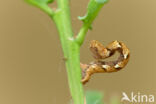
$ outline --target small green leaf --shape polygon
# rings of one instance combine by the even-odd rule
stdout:
[[[95,91],[88,91],[86,94],[86,100],[87,104],[104,104],[102,100],[103,98],[103,94]]]
[[[87,25],[90,29],[92,23],[97,16],[99,12],[105,3],[109,1],[107,0],[90,0],[90,2],[89,2],[86,15],[82,17],[79,16],[78,19],[83,21],[84,23],[85,25],[86,23],[86,27]]]

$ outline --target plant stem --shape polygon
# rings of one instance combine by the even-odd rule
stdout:
[[[89,27],[90,25],[83,24],[83,25],[80,30],[76,38],[76,42],[81,46],[83,43],[86,35],[89,29]]]
[[[48,3],[39,3],[34,0],[25,0],[26,2],[39,8],[50,16],[53,16],[54,14],[54,10],[51,9],[47,4]]]
[[[74,40],[73,35],[71,23],[70,14],[69,1],[67,0],[57,0],[58,8],[58,9],[53,17],[51,17],[54,21],[57,27],[59,34],[63,50],[64,54],[64,56],[66,59],[66,66],[68,75],[68,79],[70,90],[74,103],[75,104],[82,104],[84,103],[84,99],[83,87],[81,81],[81,77],[80,60],[80,45]]]
[[[57,0],[58,7],[56,11],[52,9],[47,5],[51,3],[55,0],[26,0],[29,4],[33,5],[39,8],[43,11],[48,14],[55,23],[58,30],[62,46],[64,55],[67,70],[68,76],[68,81],[70,89],[71,95],[73,99],[74,104],[83,104],[84,102],[84,98],[83,87],[81,82],[81,78],[80,59],[80,47],[82,44],[84,40],[88,30],[91,28],[92,23],[98,14],[103,5],[108,1],[106,0],[90,0],[90,2],[89,2],[86,15],[83,17],[78,18],[83,21],[83,25],[79,33],[76,38],[73,37],[73,33],[71,24],[69,0]]]
[[[83,21],[83,25],[78,34],[76,38],[77,43],[81,46],[83,43],[86,35],[88,31],[88,30],[92,28],[92,26],[91,26],[93,22],[99,13],[104,4],[107,3],[108,0],[90,0],[90,2],[89,2],[86,15],[83,17],[79,17],[79,19]]]

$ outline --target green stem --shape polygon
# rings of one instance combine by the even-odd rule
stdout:
[[[76,38],[76,42],[81,46],[83,43],[86,35],[89,29],[90,25],[86,25],[84,23],[80,30]]]
[[[103,6],[108,0],[90,0],[90,2],[89,2],[86,15],[83,17],[79,17],[79,19],[83,21],[83,25],[78,34],[76,38],[77,43],[81,46],[83,43],[86,35],[88,31],[88,30],[92,28],[92,26],[91,26],[93,22],[98,15],[100,11]]]
[[[53,16],[54,15],[54,11],[49,7],[47,3],[39,3],[34,0],[24,0],[30,4],[35,6],[39,8],[44,12],[48,14],[49,16]]]
[[[58,8],[56,11],[54,11],[47,5],[55,0],[25,0],[29,3],[39,8],[43,11],[48,14],[55,23],[57,27],[59,34],[63,50],[64,56],[66,58],[66,62],[65,60],[68,75],[68,79],[71,95],[73,99],[74,104],[83,104],[84,102],[84,98],[83,87],[81,82],[81,78],[80,59],[80,47],[82,44],[88,31],[92,24],[92,23],[98,14],[103,5],[108,1],[106,0],[90,0],[89,4],[88,5],[88,9],[87,13],[84,17],[80,17],[80,21],[81,19],[84,23],[76,39],[74,39],[73,34],[71,23],[70,12],[69,4],[69,0],[57,0]]]
[[[55,14],[51,17],[54,21],[57,27],[59,34],[63,50],[64,54],[64,56],[66,59],[66,66],[68,75],[68,79],[70,90],[74,103],[75,104],[83,104],[84,102],[84,98],[83,87],[81,81],[81,77],[80,60],[80,47],[78,43],[74,40],[73,35],[71,23],[70,14],[69,1],[67,0],[57,0],[58,5],[58,9]]]
[[[39,8],[50,16],[54,15],[54,11],[48,6],[45,4],[43,5],[38,5]]]

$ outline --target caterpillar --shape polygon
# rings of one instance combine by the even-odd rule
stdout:
[[[88,64],[82,64],[81,62],[80,66],[82,70],[82,78],[81,82],[84,84],[89,81],[90,78],[92,74],[97,73],[107,73],[116,72],[120,70],[125,67],[129,60],[130,56],[130,52],[126,45],[122,42],[117,41],[117,40],[110,43],[109,43],[107,47],[105,47],[99,42],[95,40],[92,40],[90,43],[90,50],[93,54],[93,57],[97,60],[95,61],[94,61]],[[107,61],[109,62],[103,61],[104,59],[112,56],[117,51],[118,51],[120,55],[119,56],[117,60],[113,61]]]

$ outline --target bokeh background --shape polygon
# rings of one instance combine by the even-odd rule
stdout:
[[[57,31],[55,25],[47,15],[38,9],[26,4],[23,0],[3,0],[0,4],[0,104],[67,104],[71,98],[69,91],[66,72],[64,65],[62,50]],[[90,52],[88,48],[90,40],[96,39],[106,45],[114,40],[119,40],[124,42],[128,46],[131,51],[131,57],[127,67],[117,73],[105,74],[95,74],[87,85],[84,86],[85,90],[98,90],[105,94],[105,101],[109,100],[111,96],[122,96],[123,91],[129,94],[133,91],[135,93],[147,94],[152,94],[156,96],[156,47],[156,0],[110,0],[108,4],[104,6],[104,7],[93,25],[93,30],[88,32],[85,42],[81,49],[81,62],[88,63],[93,60]],[[82,22],[77,19],[77,16],[83,16],[86,11],[86,7],[89,0],[70,0],[71,4],[71,9],[72,19],[75,35],[78,31],[82,24]],[[55,7],[57,5],[51,5]]]

